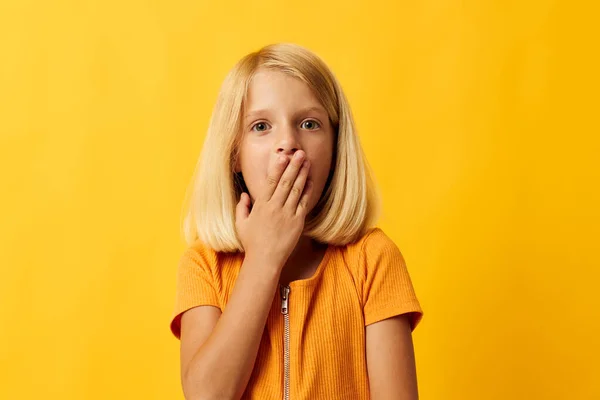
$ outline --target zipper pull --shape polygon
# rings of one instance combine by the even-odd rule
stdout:
[[[282,301],[281,306],[281,311],[283,315],[288,314],[288,302],[290,290],[290,286],[281,286],[280,291],[280,293]]]

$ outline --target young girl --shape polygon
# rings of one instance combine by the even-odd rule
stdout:
[[[338,81],[319,56],[295,44],[274,44],[246,56],[235,65],[222,84],[195,176],[183,231],[188,247],[179,261],[175,307],[170,329],[181,342],[181,382],[186,399],[418,399],[412,333],[423,315],[401,251],[375,223],[380,203],[356,132],[351,111]]]

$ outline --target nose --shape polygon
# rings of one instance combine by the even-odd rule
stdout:
[[[301,146],[298,140],[297,135],[293,128],[289,127],[282,127],[278,133],[275,147],[277,155],[284,155],[290,157],[292,157],[297,151],[301,149]]]

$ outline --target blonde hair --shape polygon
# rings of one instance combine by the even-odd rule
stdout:
[[[289,43],[279,43],[266,46],[243,57],[228,73],[221,87],[210,121],[203,147],[184,201],[182,232],[186,243],[190,245],[199,239],[214,250],[226,252],[244,251],[235,229],[235,209],[243,189],[234,170],[240,142],[242,118],[250,81],[259,68],[281,71],[299,79],[307,84],[327,111],[336,137],[331,172],[320,199],[306,219],[304,234],[320,242],[338,245],[344,245],[355,241],[373,227],[379,217],[381,206],[379,194],[357,135],[351,110],[340,84],[327,66],[316,54],[301,46]]]

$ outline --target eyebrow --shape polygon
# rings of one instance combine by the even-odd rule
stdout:
[[[312,106],[299,110],[296,114],[301,114],[306,113],[312,111],[316,111],[322,113],[327,114],[326,110],[323,107],[319,106]],[[258,110],[253,110],[247,113],[245,117],[245,119],[247,119],[257,114],[265,113],[271,110],[267,109],[256,109]]]

